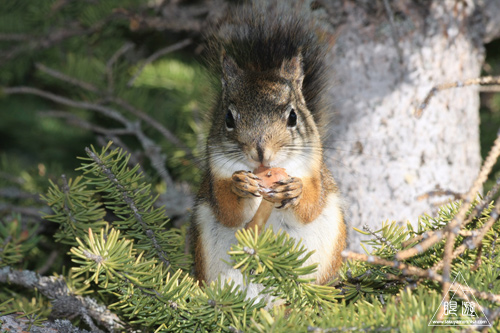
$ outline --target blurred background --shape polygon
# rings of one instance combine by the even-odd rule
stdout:
[[[200,151],[206,131],[204,116],[212,101],[212,82],[202,63],[202,35],[208,23],[218,18],[225,6],[223,1],[167,1],[110,0],[106,1],[86,0],[53,0],[49,1],[16,0],[0,2],[0,114],[0,219],[19,213],[26,217],[25,221],[41,221],[41,212],[48,212],[38,195],[46,191],[50,180],[59,183],[62,174],[73,178],[80,163],[76,156],[84,156],[84,148],[92,145],[99,147],[111,140],[131,153],[131,164],[139,163],[156,192],[160,195],[159,205],[166,205],[167,213],[177,227],[187,223],[193,195],[200,181],[200,166],[203,162]],[[481,91],[481,150],[484,158],[496,137],[500,124],[500,97],[498,86]],[[483,67],[483,75],[500,75],[500,40],[486,44],[486,62]],[[485,188],[491,187],[499,170],[497,166]]]

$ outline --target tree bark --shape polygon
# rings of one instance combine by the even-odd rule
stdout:
[[[448,190],[463,194],[468,190],[478,173],[481,164],[479,138],[479,100],[478,87],[464,87],[438,92],[430,102],[419,120],[413,112],[433,86],[447,82],[479,77],[485,56],[483,44],[499,36],[500,5],[497,0],[473,1],[387,1],[389,8],[384,7],[384,1],[324,1],[314,13],[328,28],[335,32],[336,42],[330,54],[333,64],[331,96],[334,110],[326,151],[327,161],[345,197],[345,210],[350,232],[349,249],[360,250],[362,235],[354,231],[352,227],[362,228],[365,223],[373,230],[379,229],[385,220],[416,224],[419,216],[426,213],[432,215],[447,198],[440,196],[419,197],[437,189]]]

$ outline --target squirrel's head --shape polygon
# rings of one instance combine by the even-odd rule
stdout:
[[[230,177],[233,172],[240,170],[253,170],[262,165],[269,167],[280,167],[290,170],[290,174],[298,177],[310,174],[311,169],[315,170],[322,157],[321,140],[313,117],[306,105],[302,91],[304,76],[301,53],[291,58],[284,60],[281,67],[261,72],[258,68],[240,68],[231,57],[223,53],[221,58],[222,74],[222,97],[215,112],[208,145],[212,170],[224,177]]]

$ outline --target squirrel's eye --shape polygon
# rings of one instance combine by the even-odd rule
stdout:
[[[290,127],[295,127],[297,123],[297,116],[294,110],[292,109],[289,114],[287,121],[287,126]]]
[[[235,127],[235,121],[231,111],[229,109],[226,114],[225,119],[226,128],[229,130],[233,130]]]

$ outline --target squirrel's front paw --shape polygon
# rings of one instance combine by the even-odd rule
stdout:
[[[279,205],[275,208],[288,208],[294,206],[298,204],[302,193],[303,184],[301,179],[296,177],[290,177],[279,182],[275,182],[268,192],[261,192],[264,199]]]
[[[248,171],[239,170],[232,174],[232,183],[231,188],[232,192],[241,197],[260,197],[261,195],[259,191],[260,188],[259,183],[260,178]]]

